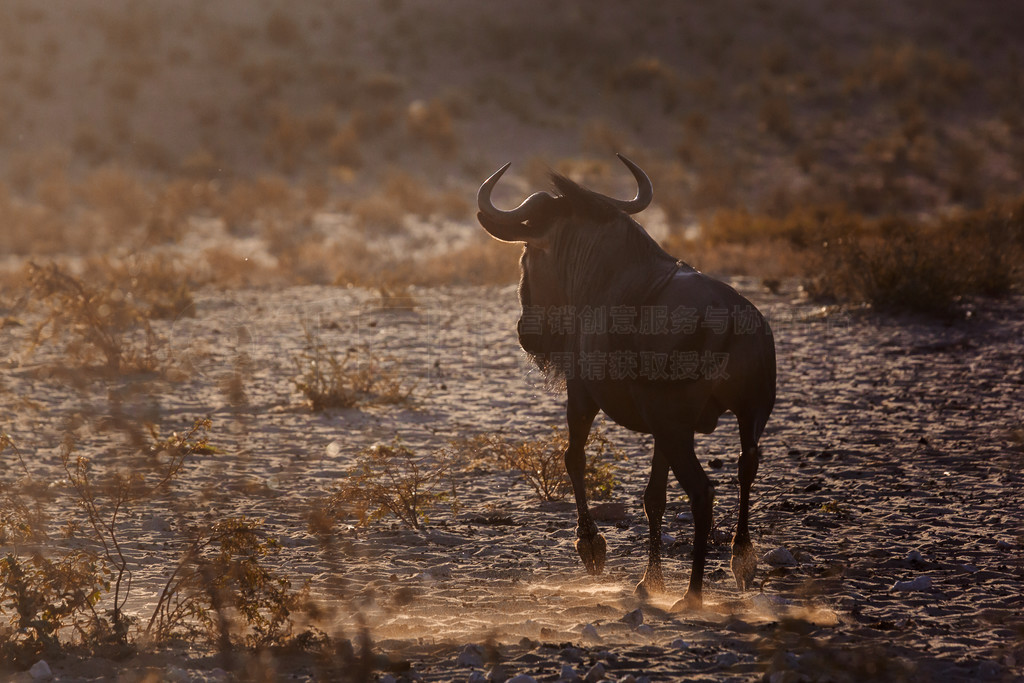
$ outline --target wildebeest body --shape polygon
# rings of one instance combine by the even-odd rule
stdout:
[[[511,213],[494,209],[489,194],[504,168],[485,182],[480,191],[480,223],[498,240],[524,242],[520,296],[523,312],[517,327],[522,347],[550,377],[566,384],[569,445],[564,457],[576,498],[579,517],[577,550],[589,571],[596,573],[603,569],[605,544],[589,514],[583,482],[584,444],[598,409],[628,429],[655,436],[651,478],[643,498],[650,527],[650,559],[637,591],[661,590],[660,534],[668,472],[671,468],[690,498],[695,521],[694,560],[686,604],[700,605],[704,558],[711,519],[712,488],[693,452],[693,434],[711,432],[726,411],[736,414],[741,436],[739,521],[733,544],[733,571],[739,586],[749,586],[755,569],[748,529],[749,491],[759,458],[758,442],[775,402],[775,348],[768,323],[751,303],[726,284],[702,274],[666,253],[628,214],[641,210],[651,199],[650,181],[636,165],[623,158],[641,186],[636,199],[626,202],[594,193],[561,176],[553,176],[558,196],[537,192]]]

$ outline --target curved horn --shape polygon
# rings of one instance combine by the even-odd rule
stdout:
[[[546,192],[537,192],[531,195],[516,208],[508,211],[497,209],[491,201],[491,193],[500,178],[510,166],[511,162],[508,162],[483,182],[478,191],[477,197],[479,210],[486,216],[496,222],[507,224],[520,224],[536,216],[556,198]]]
[[[632,173],[638,184],[638,190],[636,196],[631,200],[623,200],[608,198],[611,203],[619,209],[628,214],[633,214],[641,212],[649,205],[653,197],[653,186],[649,178],[641,168],[622,154],[615,155],[623,162]]]

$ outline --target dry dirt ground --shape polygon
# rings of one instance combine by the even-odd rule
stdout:
[[[193,316],[159,323],[169,361],[187,371],[175,381],[148,378],[139,394],[132,380],[69,382],[54,348],[25,352],[28,323],[0,329],[0,345],[10,357],[0,370],[0,414],[22,450],[25,469],[7,466],[4,476],[49,490],[50,546],[87,547],[86,535],[63,539],[56,526],[81,515],[71,504],[57,446],[74,420],[102,413],[155,422],[164,434],[210,414],[217,453],[190,459],[170,494],[129,511],[119,527],[134,578],[127,610],[146,618],[166,572],[179,556],[184,529],[231,513],[260,518],[282,547],[269,561],[298,585],[306,579],[326,610],[322,630],[354,636],[364,618],[376,652],[412,668],[375,675],[439,680],[480,680],[525,674],[544,681],[572,675],[598,679],[723,680],[1020,680],[1024,657],[1021,424],[1024,420],[1024,299],[978,303],[964,319],[946,323],[908,317],[890,318],[818,307],[802,298],[795,284],[771,294],[752,279],[732,283],[767,313],[775,332],[779,361],[778,403],[765,436],[752,520],[758,554],[786,547],[792,563],[760,563],[756,591],[738,592],[728,572],[728,541],[735,518],[737,437],[731,420],[698,442],[698,453],[717,487],[716,518],[704,610],[692,613],[669,613],[685,584],[692,533],[680,487],[669,486],[667,576],[672,593],[642,603],[631,595],[645,564],[647,531],[639,500],[649,467],[650,441],[603,421],[603,430],[628,456],[617,468],[619,483],[601,526],[610,547],[605,575],[588,577],[574,551],[575,510],[570,502],[540,503],[525,483],[493,462],[478,459],[456,477],[458,509],[433,509],[425,531],[406,530],[386,519],[364,527],[339,523],[329,548],[308,530],[312,502],[338,482],[360,449],[398,437],[416,453],[430,452],[457,438],[498,432],[519,440],[544,437],[562,421],[561,402],[527,365],[513,335],[518,308],[514,287],[413,289],[400,305],[365,290],[321,287],[198,293]],[[307,332],[329,349],[371,350],[416,385],[408,404],[310,412],[293,385]],[[94,680],[115,676],[179,680],[223,680],[251,675],[253,662],[229,662],[192,646],[125,659],[50,660],[59,680]],[[288,681],[323,676],[322,663],[310,656],[281,653],[258,661],[259,670]],[[108,451],[111,435],[79,427],[79,451],[99,460]],[[243,390],[225,391],[225,379],[237,373]]]

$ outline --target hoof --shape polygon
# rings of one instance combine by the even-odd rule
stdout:
[[[579,538],[576,543],[576,548],[587,571],[593,575],[598,575],[602,573],[605,564],[606,552],[606,541],[602,535],[598,534],[590,539]]]
[[[653,571],[649,568],[645,573],[644,577],[637,585],[633,594],[639,599],[645,599],[655,594],[664,593],[665,589],[664,581],[661,575],[660,571]]]
[[[730,566],[738,588],[741,590],[747,590],[751,588],[756,570],[756,557],[751,544],[748,541],[746,544],[734,545]]]
[[[680,612],[697,611],[702,608],[702,598],[701,594],[688,590],[683,598],[674,603],[669,612]]]

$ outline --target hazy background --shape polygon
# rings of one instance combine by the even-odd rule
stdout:
[[[507,204],[544,185],[549,167],[567,172],[606,192],[631,193],[631,180],[612,153],[629,153],[647,169],[655,184],[655,204],[640,220],[680,255],[723,271],[756,270],[750,262],[780,261],[763,275],[794,275],[790,245],[727,258],[722,243],[750,241],[761,229],[744,223],[740,241],[725,227],[715,248],[707,239],[723,208],[780,218],[800,207],[842,206],[859,216],[934,216],[1020,191],[1024,152],[1024,92],[1020,54],[1024,7],[1014,2],[789,0],[748,2],[556,3],[522,0],[510,6],[461,0],[191,2],[87,0],[45,2],[2,0],[0,10],[0,253],[7,257],[137,253],[148,249],[189,263],[190,277],[232,285],[283,281],[379,284],[380,270],[405,269],[402,279],[428,283],[514,278],[508,250],[493,258],[472,217],[475,187],[506,160],[514,165],[496,200]],[[463,267],[416,261],[455,250],[468,257]],[[494,264],[475,274],[472,264],[488,259]]]

